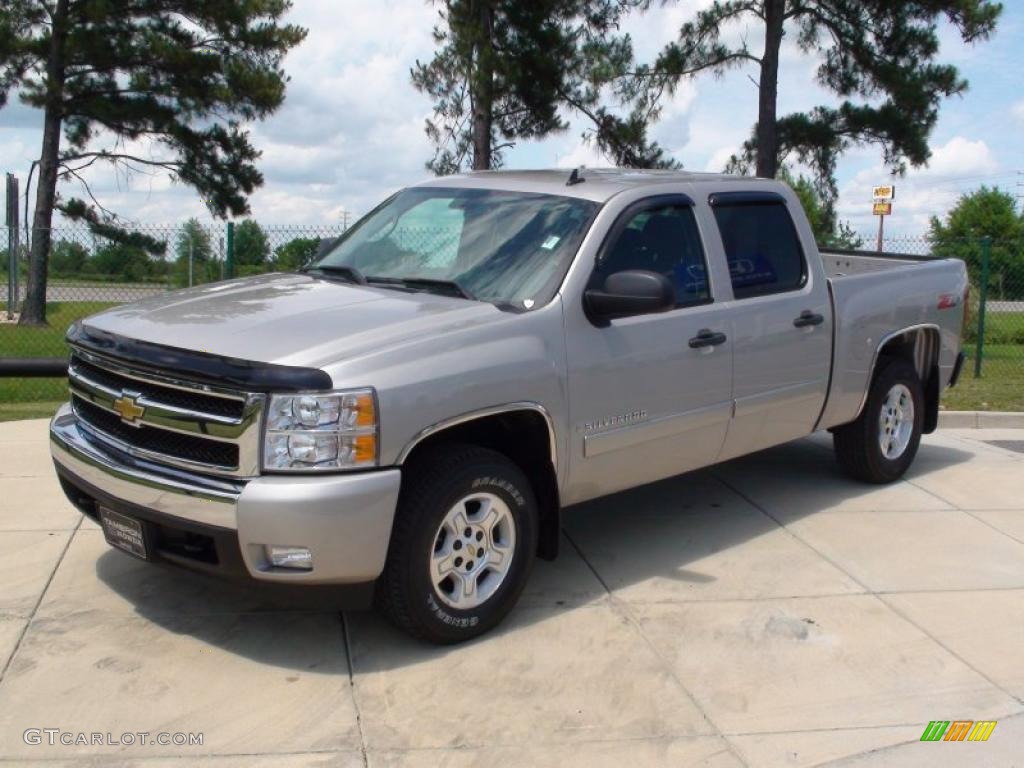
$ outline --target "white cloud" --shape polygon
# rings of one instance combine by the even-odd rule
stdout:
[[[254,216],[264,223],[337,223],[343,209],[363,213],[394,189],[429,176],[423,165],[433,152],[422,128],[432,103],[409,84],[409,69],[418,60],[429,60],[435,47],[430,32],[437,19],[437,6],[423,0],[304,0],[295,4],[288,19],[309,29],[309,37],[287,57],[284,67],[291,77],[284,106],[266,121],[249,126],[266,184],[250,198]],[[998,85],[1020,48],[1007,39],[1000,60],[993,43],[975,48],[964,46],[943,29],[943,58],[956,54],[973,87],[964,98],[945,102],[937,135],[949,139],[935,147],[930,166],[895,181],[899,189],[893,226],[922,231],[930,214],[941,214],[967,186],[999,178],[1009,188],[1016,180],[998,172],[1024,165],[1017,134],[1024,125],[1024,103],[1016,89]],[[709,75],[682,84],[650,135],[689,169],[719,171],[749,135],[756,118],[757,87],[748,78],[756,69],[748,65],[717,79]],[[85,173],[95,192],[110,208],[142,222],[175,222],[192,215],[209,218],[194,191],[161,175],[136,174],[127,179],[97,165]],[[523,142],[506,155],[507,167],[608,166],[610,161],[579,137],[587,125],[576,119],[567,131],[541,142]],[[870,226],[870,186],[890,179],[875,147],[854,148],[840,161],[840,216],[852,219],[859,230]],[[630,15],[622,29],[631,35],[639,61],[649,61],[678,34],[681,25],[713,0],[696,0],[690,3],[652,4],[647,13]],[[41,114],[12,100],[0,113],[0,171],[14,171],[24,180],[30,164],[39,154]],[[783,48],[779,109],[782,115],[832,101],[812,78],[816,59],[799,53],[790,34]],[[732,45],[746,37],[756,55],[762,40],[758,25],[732,24],[722,29],[723,40]],[[158,148],[132,143],[132,149],[157,156]],[[1012,28],[1001,24],[1000,35],[1013,34]],[[66,194],[81,194],[69,184]]]
[[[721,172],[729,157],[738,151],[745,140],[749,137],[754,118],[739,117],[722,115],[719,110],[708,109],[697,105],[690,119],[690,130],[687,143],[677,156],[687,168],[715,172]]]
[[[1024,100],[1015,103],[1011,108],[1011,114],[1015,120],[1020,126],[1024,127]]]
[[[952,207],[963,192],[982,183],[995,183],[1000,178],[1012,174],[1000,174],[997,159],[985,141],[956,136],[934,149],[928,167],[909,171],[904,178],[893,178],[890,171],[879,163],[858,171],[840,190],[840,202],[837,208],[840,219],[851,221],[855,230],[862,233],[870,232],[877,224],[877,219],[871,215],[871,192],[873,186],[893,182],[897,189],[893,215],[887,222],[890,231],[920,234],[926,232],[932,216],[941,216]]]
[[[363,213],[396,188],[427,176],[424,164],[432,152],[423,131],[423,121],[430,111],[430,101],[409,84],[409,67],[417,60],[431,57],[434,47],[431,32],[437,9],[421,0],[379,0],[371,4],[349,0],[304,0],[294,6],[287,19],[310,30],[307,39],[287,56],[283,67],[290,77],[284,105],[266,121],[249,126],[253,145],[263,153],[258,165],[266,182],[250,199],[253,216],[266,223],[318,223],[331,216],[336,220],[343,208]],[[108,166],[96,165],[84,173],[92,189],[105,205],[132,220],[156,222],[176,221],[191,215],[205,216],[205,209],[192,189],[171,183],[166,174],[113,174]],[[32,159],[38,157],[41,113],[18,104],[15,97],[0,113],[0,162],[2,169],[16,171],[24,179]],[[150,158],[160,156],[159,148],[144,142],[131,142],[128,148]],[[63,186],[66,196],[83,194],[73,182]],[[95,139],[94,148],[112,146],[108,136]]]
[[[705,172],[716,173],[722,173],[731,157],[737,153],[739,149],[739,145],[728,145],[719,148],[713,152],[704,168]]]
[[[998,168],[998,164],[991,150],[983,140],[972,141],[962,136],[956,136],[945,144],[934,149],[927,168],[921,175],[926,175],[932,178],[946,178],[959,175],[992,173]]]
[[[579,140],[567,153],[557,155],[555,165],[560,168],[573,168],[582,166],[590,168],[597,168],[610,166],[614,163],[601,153],[594,142]]]

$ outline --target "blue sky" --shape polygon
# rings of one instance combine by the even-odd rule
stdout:
[[[337,223],[346,210],[360,215],[393,190],[428,176],[422,165],[432,152],[422,130],[431,103],[409,85],[409,66],[432,53],[431,29],[437,9],[422,0],[296,0],[291,19],[311,29],[306,43],[290,54],[284,65],[292,77],[285,105],[270,120],[252,127],[253,142],[264,153],[260,164],[267,182],[251,199],[254,217],[266,224]],[[952,29],[943,29],[941,59],[955,64],[970,82],[968,94],[945,102],[931,143],[934,154],[928,169],[911,170],[898,184],[894,215],[886,224],[891,233],[923,234],[931,215],[942,215],[961,194],[986,183],[1023,194],[1024,165],[1024,97],[1021,70],[1024,58],[1024,2],[1007,2],[999,30],[990,42],[965,47]],[[748,134],[756,118],[756,90],[748,77],[754,71],[739,69],[720,79],[708,75],[683,85],[666,108],[653,134],[687,169],[718,171]],[[132,220],[149,223],[175,222],[189,216],[209,217],[193,192],[161,175],[122,177],[96,167],[89,180],[101,201]],[[890,180],[877,150],[870,147],[851,151],[839,162],[840,214],[860,232],[870,233],[876,224],[870,215],[870,186]],[[13,171],[24,179],[32,158],[39,156],[40,114],[14,103],[0,111],[0,171]],[[609,164],[580,140],[581,125],[573,125],[566,133],[542,141],[521,143],[506,155],[507,168]],[[660,5],[626,22],[640,59],[651,58],[703,1]],[[784,48],[779,90],[781,113],[831,101],[812,80],[816,62],[787,44]],[[726,37],[747,34],[754,48],[760,32],[754,26],[729,28]],[[159,150],[143,144],[131,149],[155,155]],[[65,194],[80,194],[69,184]]]

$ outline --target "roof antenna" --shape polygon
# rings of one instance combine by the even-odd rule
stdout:
[[[586,180],[582,175],[584,167],[583,165],[573,169],[566,183],[566,186],[571,186],[582,183]]]

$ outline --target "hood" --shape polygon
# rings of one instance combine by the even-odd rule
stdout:
[[[414,342],[419,339],[499,320],[506,314],[487,303],[435,295],[324,281],[307,275],[273,274],[218,283],[163,294],[131,304],[118,306],[85,319],[84,326],[134,340],[259,362],[314,367],[320,367],[394,345]]]

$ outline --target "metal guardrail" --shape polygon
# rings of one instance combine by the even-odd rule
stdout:
[[[54,378],[67,376],[68,362],[66,358],[52,358],[0,358],[0,377],[39,378]]]

